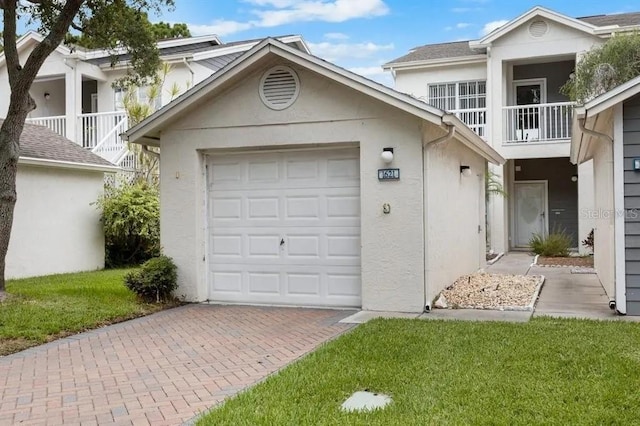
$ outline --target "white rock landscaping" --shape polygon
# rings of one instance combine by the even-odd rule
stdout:
[[[476,273],[477,274],[463,276],[441,293],[440,298],[444,297],[449,308],[458,309],[519,310],[532,311],[544,280],[544,276],[534,276]]]

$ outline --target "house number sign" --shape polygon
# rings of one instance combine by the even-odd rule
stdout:
[[[378,179],[381,180],[399,180],[400,178],[400,169],[396,168],[391,168],[387,169],[378,169]]]

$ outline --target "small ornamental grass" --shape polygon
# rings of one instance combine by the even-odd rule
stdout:
[[[557,230],[547,236],[538,234],[534,234],[529,243],[533,252],[538,255],[546,257],[567,257],[572,244],[572,237],[563,230]]]
[[[143,300],[147,302],[157,302],[166,301],[172,299],[172,293],[177,287],[177,268],[172,259],[166,256],[160,256],[148,260],[143,264],[139,270],[133,271],[127,274],[124,279],[126,286],[135,293]]]

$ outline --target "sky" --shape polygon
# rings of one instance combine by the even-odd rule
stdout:
[[[151,21],[182,22],[187,24],[193,35],[216,34],[225,42],[292,34],[301,34],[314,54],[355,72],[388,85],[393,85],[390,74],[382,71],[381,65],[403,55],[416,46],[442,42],[476,39],[535,6],[540,5],[572,17],[640,11],[640,0],[550,0],[546,1],[502,0],[228,0],[175,0],[175,9],[158,16],[150,15]]]

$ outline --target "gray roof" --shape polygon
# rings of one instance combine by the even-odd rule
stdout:
[[[469,46],[469,41],[459,41],[457,42],[442,43],[436,44],[431,44],[417,47],[413,49],[407,54],[388,63],[391,64],[419,61],[450,58],[480,55],[484,55],[485,54],[484,50],[472,50]]]
[[[69,162],[81,164],[103,166],[114,166],[111,163],[88,150],[59,135],[51,130],[43,126],[26,124],[20,138],[20,156],[39,159]],[[4,120],[0,119],[0,126]]]
[[[578,19],[599,27],[613,25],[625,26],[636,25],[640,25],[640,12],[633,12],[629,13],[624,13],[605,15],[598,15],[592,16],[582,17],[576,18]]]
[[[192,54],[209,51],[214,51],[222,48],[226,48],[244,44],[257,43],[263,40],[262,38],[258,39],[243,40],[219,44],[215,41],[210,41],[190,44],[159,49],[159,53],[160,57],[179,54],[183,53]],[[97,65],[110,64],[112,60],[111,56],[107,55],[108,56],[87,60],[87,62]],[[117,56],[119,62],[127,62],[130,58],[130,54],[124,54]],[[289,37],[292,35],[285,35],[276,37],[278,39]],[[234,56],[231,60],[235,59]]]
[[[403,63],[419,61],[443,59],[477,55],[482,55],[486,52],[483,50],[473,50],[469,48],[469,41],[459,41],[457,42],[452,42],[426,45],[417,47],[411,50],[408,54],[393,60],[388,63],[389,65]],[[605,15],[600,15],[576,18],[596,26],[602,26],[617,25],[621,26],[640,25],[640,12],[634,12],[630,13],[625,13]]]
[[[210,69],[214,71],[217,71],[225,66],[246,52],[235,52],[195,62]]]

